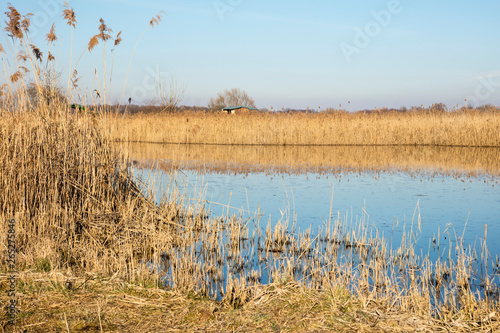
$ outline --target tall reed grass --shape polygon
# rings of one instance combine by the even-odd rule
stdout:
[[[498,265],[498,259],[493,263],[484,239],[480,254],[462,248],[461,237],[456,237],[457,252],[434,264],[414,251],[417,225],[412,226],[397,249],[389,248],[381,235],[369,229],[364,219],[352,224],[347,217],[332,216],[321,230],[300,232],[289,225],[290,221],[284,217],[275,227],[259,228],[260,212],[247,222],[238,216],[212,217],[206,213],[203,206],[196,206],[173,192],[159,203],[131,174],[129,162],[111,141],[119,128],[101,127],[100,122],[104,116],[73,112],[62,99],[44,99],[44,85],[36,85],[37,99],[31,101],[27,91],[28,83],[17,69],[9,77],[10,83],[3,98],[0,127],[0,244],[7,244],[7,220],[14,215],[16,220],[18,252],[17,269],[21,271],[60,272],[66,277],[66,289],[70,291],[74,275],[86,284],[86,274],[111,279],[119,277],[127,281],[147,281],[154,285],[182,292],[221,298],[222,303],[237,308],[270,297],[262,283],[271,282],[275,286],[286,285],[334,295],[349,294],[357,299],[357,309],[367,309],[374,305],[383,313],[403,312],[408,316],[421,316],[441,327],[461,327],[493,329],[499,305],[497,281],[487,268],[476,279],[474,265]],[[176,115],[169,122],[173,129],[182,123],[186,132],[196,137],[191,123],[199,124],[196,131],[202,131],[201,125],[222,122],[220,117],[213,115],[196,116]],[[17,47],[26,48],[27,20],[10,5],[8,15],[10,32],[18,42]],[[283,116],[262,116],[268,123],[257,140],[266,140],[265,130],[278,128],[274,142],[281,142],[290,135],[303,135],[289,130]],[[472,115],[477,131],[471,134],[473,145],[489,145],[476,133],[493,130],[485,121],[495,124],[496,114]],[[237,133],[247,118],[224,118],[224,124],[236,126],[228,133]],[[7,246],[0,247],[0,272],[8,272]],[[25,58],[32,62],[36,73],[41,52],[32,50]],[[322,125],[322,116],[294,118],[289,119],[310,119]],[[450,118],[463,126],[465,119],[458,115]],[[74,24],[70,9],[66,7],[65,17]],[[113,118],[106,125],[118,125],[121,118]],[[384,124],[385,119],[374,117],[374,123]],[[151,122],[155,118],[143,117],[136,120]],[[315,135],[319,141],[328,129]],[[361,138],[371,136],[360,128]],[[127,122],[136,119],[125,117],[121,121]],[[99,311],[99,326],[102,332],[101,315]],[[338,121],[349,123],[348,118],[342,118]],[[478,280],[479,288],[471,287]],[[251,231],[249,223],[257,226]],[[100,33],[107,34],[104,26]]]
[[[205,113],[184,113],[164,115],[152,114],[138,114],[125,117],[112,117],[108,124],[111,137],[116,141],[197,144],[252,145],[420,145],[443,146],[490,147],[500,147],[500,116],[496,108],[489,111],[460,110],[447,112],[435,112],[430,110],[414,111],[403,113],[389,113],[351,114],[347,113],[285,114],[274,113],[258,114],[239,114],[234,115]]]
[[[181,224],[180,216],[185,220],[189,219],[187,211],[174,204],[156,205],[142,192],[130,173],[128,163],[122,155],[110,142],[107,134],[103,132],[95,115],[76,112],[69,107],[69,102],[77,92],[74,76],[69,78],[70,94],[65,94],[61,87],[54,57],[49,50],[57,39],[53,25],[47,35],[48,48],[46,52],[32,44],[29,30],[31,14],[22,15],[9,3],[5,30],[10,37],[1,51],[11,50],[10,61],[4,63],[3,73],[5,80],[0,97],[0,213],[1,220],[0,243],[6,244],[8,218],[15,217],[18,239],[18,269],[66,270],[81,274],[85,272],[121,276],[133,279],[142,274],[151,275],[144,262],[158,260],[164,251],[159,248],[165,244],[175,244],[177,237],[175,231]],[[100,34],[91,37],[92,46],[110,39],[109,30],[101,19]],[[76,21],[74,12],[66,2],[63,15],[69,26],[75,27]],[[5,271],[7,257],[6,247],[2,247],[0,266]],[[95,105],[97,112],[103,112],[103,108]],[[118,36],[113,42],[117,46]]]
[[[133,274],[133,265],[137,265],[137,258],[150,257],[152,249],[150,245],[159,242],[172,242],[171,221],[177,212],[168,212],[169,207],[163,212],[142,195],[127,170],[125,162],[109,144],[95,124],[95,119],[73,115],[62,118],[53,117],[47,118],[37,114],[24,113],[12,115],[4,115],[0,132],[2,157],[0,161],[0,193],[1,217],[3,221],[12,216],[16,217],[20,256],[19,265],[24,268],[35,267],[39,261],[45,261],[53,268],[100,272],[104,274]],[[4,241],[7,234],[4,222],[0,238]],[[158,226],[152,234],[151,225]],[[0,264],[5,265],[6,254]],[[142,244],[140,248],[135,247],[138,241]]]

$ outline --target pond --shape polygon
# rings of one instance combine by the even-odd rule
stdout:
[[[200,196],[214,216],[240,215],[244,219],[258,214],[261,228],[283,223],[301,232],[310,229],[313,234],[332,221],[339,218],[352,225],[361,224],[372,232],[377,232],[387,240],[390,249],[400,245],[407,232],[411,229],[417,253],[428,254],[434,260],[446,257],[458,244],[458,238],[463,240],[462,247],[484,252],[484,243],[493,264],[488,269],[493,275],[497,274],[500,252],[500,170],[500,148],[426,147],[378,147],[309,147],[172,145],[134,143],[123,146],[135,164],[136,175],[147,182],[154,179],[158,197],[168,193],[174,183],[187,197],[199,202]]]

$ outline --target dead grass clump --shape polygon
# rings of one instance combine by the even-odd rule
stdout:
[[[73,277],[61,272],[41,273],[26,272],[19,276],[19,318],[15,328],[6,326],[6,319],[0,319],[0,327],[6,331],[51,332],[72,331],[141,332],[173,332],[184,331],[229,332],[237,331],[254,332],[270,332],[283,331],[304,332],[308,331],[323,332],[341,331],[350,332],[407,332],[412,331],[495,332],[500,329],[498,313],[492,312],[474,322],[462,318],[446,321],[436,318],[403,312],[399,309],[374,301],[363,303],[344,288],[317,290],[306,288],[294,282],[279,282],[256,288],[255,295],[242,306],[237,308],[231,305],[190,294],[156,288],[154,284],[146,281],[132,283],[116,278],[104,278],[94,275],[83,277]],[[7,278],[0,274],[0,291],[7,287]],[[0,298],[2,304],[9,298],[2,291]]]
[[[47,260],[52,268],[66,268],[132,277],[140,259],[160,257],[162,244],[172,243],[174,226],[180,215],[178,210],[166,204],[162,207],[155,205],[141,193],[128,170],[125,161],[102,134],[93,117],[73,115],[48,118],[33,113],[21,113],[2,117],[0,135],[0,204],[2,221],[15,215],[18,238],[19,262],[20,267],[34,267],[38,260]],[[0,264],[5,268],[7,257],[5,248]],[[2,241],[7,233],[6,223],[2,223]]]
[[[150,274],[152,269],[145,264],[159,261],[164,247],[175,243],[176,230],[189,220],[183,209],[174,204],[166,203],[157,205],[143,194],[129,171],[126,159],[111,145],[107,134],[103,132],[95,115],[80,112],[76,113],[69,108],[69,100],[80,94],[76,90],[76,69],[70,65],[68,89],[66,94],[60,87],[58,70],[50,49],[57,38],[53,24],[46,37],[49,49],[47,53],[32,43],[29,32],[31,14],[21,15],[10,3],[7,12],[7,32],[11,39],[6,39],[9,51],[4,74],[10,83],[2,85],[0,100],[0,216],[0,242],[6,244],[8,218],[15,217],[18,255],[17,262],[19,270],[30,269],[45,271],[64,269],[117,275],[132,279],[143,274]],[[76,24],[76,15],[65,1],[62,15],[68,25],[74,28]],[[110,30],[101,19],[98,36],[103,43],[110,38]],[[1,250],[0,269],[7,270],[7,247]],[[46,62],[42,62],[44,54],[49,54]],[[115,45],[121,40],[118,33]]]

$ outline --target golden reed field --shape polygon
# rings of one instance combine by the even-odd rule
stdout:
[[[170,143],[244,145],[417,145],[483,147],[500,147],[500,112],[495,108],[490,111],[461,110],[446,112],[439,112],[431,110],[413,111],[402,113],[397,112],[360,114],[356,113],[282,114],[277,113],[255,114],[241,114],[231,115],[216,113],[138,114],[127,116],[110,116],[106,120],[112,139],[120,141]]]

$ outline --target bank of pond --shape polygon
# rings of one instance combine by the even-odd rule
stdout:
[[[392,299],[400,305],[417,307],[433,312],[443,307],[456,309],[471,306],[471,300],[497,303],[499,298],[500,248],[495,241],[500,235],[499,149],[481,148],[393,147],[262,147],[137,144],[122,145],[134,162],[132,169],[145,188],[154,189],[157,199],[169,197],[207,217],[185,236],[188,241],[165,252],[164,261],[157,268],[163,275],[165,284],[173,288],[195,279],[197,290],[219,299],[229,297],[240,304],[250,297],[252,286],[284,280],[299,281],[314,289],[346,288],[354,293],[382,299]]]

